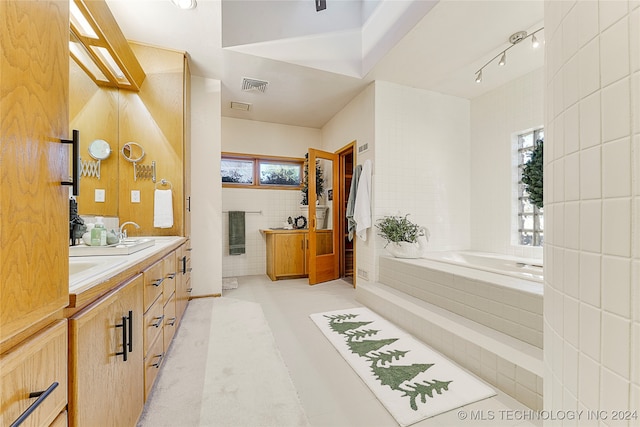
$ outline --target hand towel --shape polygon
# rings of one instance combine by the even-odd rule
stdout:
[[[154,193],[154,227],[159,228],[169,228],[173,227],[173,215],[172,194],[172,190],[162,190],[156,189]]]
[[[354,219],[355,202],[357,193],[357,187],[362,169],[362,165],[357,165],[353,172],[349,193],[346,211],[347,224],[348,238],[349,241],[352,241],[355,234],[356,226],[356,222]]]
[[[228,237],[229,241],[229,255],[240,255],[245,254],[245,211],[229,211],[229,233]]]
[[[370,160],[365,160],[358,184],[354,212],[354,219],[356,222],[356,235],[365,242],[367,237],[366,230],[371,227],[371,180],[372,168]]]

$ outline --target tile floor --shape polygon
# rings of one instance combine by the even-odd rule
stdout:
[[[305,278],[272,282],[266,275],[238,277],[238,289],[224,290],[222,298],[233,298],[260,303],[283,359],[287,366],[309,421],[313,427],[393,427],[398,425],[365,384],[322,334],[308,316],[313,313],[361,306],[355,299],[355,290],[346,281],[338,280],[309,287]],[[536,414],[504,393],[498,392],[497,396],[422,421],[413,425],[417,427],[436,426],[529,426],[542,425],[542,422],[531,422],[526,419]],[[459,411],[463,411],[467,418],[463,420],[459,416]]]

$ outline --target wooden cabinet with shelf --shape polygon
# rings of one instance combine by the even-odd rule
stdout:
[[[143,343],[142,312],[143,302],[143,275],[138,275],[82,310],[69,319],[70,384],[69,419],[69,426],[105,425],[134,426],[144,404],[143,379]]]
[[[309,258],[309,247],[308,231],[306,230],[261,230],[266,237],[266,249],[267,275],[274,281],[281,279],[305,277],[308,275]],[[332,230],[318,230],[317,234],[318,254],[330,253],[331,247]]]

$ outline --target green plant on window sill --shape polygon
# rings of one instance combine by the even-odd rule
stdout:
[[[413,243],[417,242],[419,236],[425,236],[425,229],[407,219],[408,214],[404,216],[386,216],[378,220],[375,225],[378,230],[378,235],[385,239],[387,242],[385,247],[390,243],[406,242]]]
[[[530,202],[539,208],[543,208],[543,140],[541,139],[536,141],[536,145],[529,160],[524,166],[522,174],[522,181],[525,186],[526,191],[530,194]]]

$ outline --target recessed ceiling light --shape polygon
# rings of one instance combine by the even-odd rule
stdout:
[[[197,4],[196,0],[171,0],[172,3],[176,6],[181,9],[192,9],[196,8]]]

